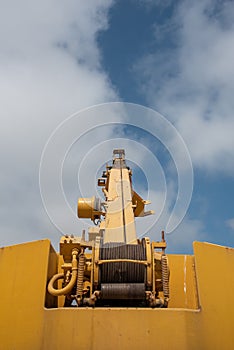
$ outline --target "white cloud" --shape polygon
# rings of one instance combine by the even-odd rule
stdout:
[[[150,241],[157,241],[161,240],[161,230],[165,231],[171,212],[171,208],[175,198],[175,191],[174,184],[170,183],[168,186],[167,199],[165,202],[165,192],[150,190],[149,193],[149,198],[151,201],[151,205],[145,210],[151,209],[155,210],[155,215],[143,218],[136,218],[136,225],[138,236],[141,236],[141,233],[145,233],[145,237],[150,237]],[[167,242],[168,253],[180,254],[185,253],[193,253],[193,241],[203,241],[206,235],[204,226],[201,220],[191,219],[187,214],[178,227],[170,234],[165,234],[165,238]],[[147,193],[141,192],[143,198],[147,198]]]
[[[100,62],[100,53],[96,41],[98,31],[106,29],[108,24],[108,11],[113,1],[104,0],[82,1],[68,1],[63,5],[51,0],[36,4],[23,1],[19,3],[12,1],[5,2],[0,14],[0,40],[1,44],[0,67],[1,124],[0,133],[1,146],[0,150],[1,164],[0,182],[1,202],[1,245],[49,237],[56,244],[58,240],[58,233],[46,217],[39,193],[38,172],[41,153],[47,139],[56,126],[72,113],[87,106],[116,99],[116,94],[106,74],[102,69]],[[232,141],[224,132],[224,122],[217,113],[218,106],[223,113],[226,106],[225,129],[227,133],[231,133],[230,120],[230,107],[225,102],[225,98],[230,99],[225,93],[232,85],[232,76],[228,85],[224,85],[224,94],[220,89],[215,106],[209,113],[209,119],[204,119],[204,112],[207,108],[206,98],[210,96],[210,86],[213,86],[212,74],[217,64],[202,82],[190,74],[190,65],[186,66],[186,50],[190,37],[184,39],[184,45],[176,53],[178,60],[176,64],[183,68],[184,74],[167,77],[165,85],[161,84],[159,90],[155,89],[159,72],[154,72],[155,60],[160,60],[161,78],[165,76],[173,61],[173,52],[170,51],[167,61],[164,55],[154,54],[145,58],[140,67],[147,80],[145,87],[147,92],[154,92],[149,95],[150,101],[172,116],[176,116],[175,121],[189,144],[194,158],[200,166],[204,157],[204,165],[216,166],[217,155],[221,154],[222,159],[228,159]],[[199,237],[198,232],[201,228],[201,223],[186,219],[180,226],[178,236],[173,234],[172,247],[189,246],[193,239]],[[161,208],[163,194],[157,193],[151,207],[159,212]],[[169,205],[165,214],[158,226],[159,231],[165,227],[169,211]],[[92,145],[101,142],[102,134],[92,135]],[[195,47],[190,49],[202,53],[198,43],[194,42]],[[151,168],[146,159],[141,160],[144,164],[144,169]],[[194,16],[197,21],[201,15],[199,8]],[[231,68],[222,63],[221,68],[227,68],[226,77]],[[217,80],[220,85],[222,74],[218,74]],[[201,71],[201,79],[206,71],[205,66]],[[190,89],[197,91],[195,95],[191,95]],[[74,169],[67,174],[67,182]],[[185,23],[182,34],[190,23]],[[111,137],[111,130],[109,130],[106,136]],[[71,192],[70,183],[67,189]],[[79,152],[79,146],[74,150]],[[61,206],[55,210],[60,211]],[[187,118],[188,113],[192,118]],[[187,232],[192,232],[190,237]],[[191,86],[188,92],[187,86]],[[141,158],[140,152],[137,156]]]
[[[211,1],[207,0],[194,2],[186,1],[180,2],[171,20],[165,24],[165,42],[169,30],[174,29],[169,33],[175,37],[174,45],[160,51],[156,51],[144,57],[136,64],[135,69],[138,75],[142,90],[148,98],[148,102],[171,119],[183,136],[190,150],[193,162],[197,166],[207,170],[219,170],[234,174],[234,140],[233,136],[234,122],[233,112],[234,106],[233,92],[234,88],[233,64],[234,60],[234,27],[233,23],[234,7],[233,2],[225,1],[221,6],[218,1]],[[157,24],[155,24],[156,38],[158,40]]]
[[[39,192],[38,173],[40,158],[44,145],[51,133],[58,124],[70,115],[80,109],[91,105],[117,99],[117,95],[112,86],[106,73],[102,70],[100,53],[96,40],[98,32],[107,28],[108,24],[108,10],[112,4],[112,0],[73,1],[59,2],[52,0],[48,1],[30,2],[26,1],[1,1],[0,24],[0,85],[1,107],[0,149],[1,169],[0,181],[1,201],[1,235],[0,244],[4,245],[44,237],[53,237],[54,228],[50,224],[43,209]]]
[[[233,230],[234,230],[234,218],[232,218],[227,220],[226,220],[225,224],[227,224],[225,225]]]

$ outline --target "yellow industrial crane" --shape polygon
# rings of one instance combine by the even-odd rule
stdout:
[[[166,244],[163,231],[161,242],[150,242],[149,238],[138,239],[135,226],[135,217],[150,215],[152,211],[145,211],[146,202],[132,188],[132,173],[126,163],[124,150],[114,150],[112,164],[107,166],[98,182],[103,190],[104,199],[93,198],[79,198],[78,203],[78,217],[83,218],[90,218],[95,224],[89,228],[87,241],[85,231],[78,238],[67,234],[60,239],[60,252],[56,253],[48,239],[0,248],[0,275],[1,285],[0,312],[0,349],[35,350],[62,349],[60,350],[87,349],[101,350],[160,349],[210,350],[217,349],[232,350],[234,342],[234,305],[233,301],[234,279],[233,271],[234,261],[234,249],[202,242],[193,242],[194,255],[183,255],[165,254]],[[168,263],[170,267],[170,280],[169,273]]]
[[[89,229],[89,240],[85,242],[84,237],[63,236],[60,241],[60,253],[64,261],[61,267],[64,272],[53,275],[48,285],[48,292],[54,296],[65,296],[65,306],[70,306],[75,300],[77,306],[134,306],[167,307],[169,298],[169,274],[167,257],[165,253],[166,243],[162,232],[162,242],[150,242],[149,238],[137,239],[135,224],[135,217],[150,215],[152,211],[145,212],[144,208],[149,202],[142,199],[132,188],[132,171],[127,165],[125,159],[125,153],[123,149],[113,150],[113,159],[112,164],[107,166],[101,178],[98,179],[98,185],[102,187],[105,199],[102,203],[97,197],[87,198],[79,198],[78,203],[78,218],[91,218],[95,225]],[[57,289],[53,285],[62,278],[62,287]]]

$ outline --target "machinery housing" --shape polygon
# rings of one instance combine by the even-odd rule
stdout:
[[[168,260],[165,253],[166,245],[163,231],[161,242],[150,242],[149,238],[137,239],[135,224],[135,217],[150,215],[152,211],[145,211],[145,205],[150,203],[141,198],[132,188],[132,170],[126,165],[124,149],[114,150],[112,165],[107,165],[102,177],[98,179],[98,185],[102,187],[105,199],[102,203],[97,197],[87,198],[78,198],[78,218],[90,218],[95,225],[89,229],[89,240],[85,241],[85,232],[79,237],[63,236],[60,241],[60,254],[63,258],[62,272],[54,275],[48,285],[48,292],[55,296],[65,295],[64,307],[75,305],[79,307],[86,306],[98,307],[105,306],[167,307],[169,299],[169,277]],[[62,286],[58,288],[53,287],[58,280],[62,280]]]

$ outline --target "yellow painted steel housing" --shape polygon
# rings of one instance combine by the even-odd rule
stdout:
[[[117,349],[122,350],[137,349],[181,349],[198,350],[220,349],[229,350],[233,349],[234,339],[233,325],[234,321],[234,305],[233,301],[234,279],[233,271],[234,261],[234,249],[201,242],[194,242],[194,255],[168,255],[170,266],[170,286],[171,294],[168,309],[134,308],[85,308],[63,307],[63,296],[57,298],[46,292],[47,284],[51,277],[59,271],[63,262],[61,256],[55,252],[48,240],[42,240],[29,243],[6,247],[0,249],[0,267],[1,289],[0,308],[1,312],[0,329],[1,349],[7,350],[14,349],[20,350],[77,349]]]
[[[90,198],[79,198],[77,208],[77,214],[79,218],[88,218],[92,220],[93,221],[96,219],[94,218],[99,218],[101,214],[100,205],[98,199],[94,196]]]

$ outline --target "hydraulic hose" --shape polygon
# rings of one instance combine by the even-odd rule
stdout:
[[[76,249],[75,248],[72,252],[72,274],[71,279],[67,285],[63,288],[59,289],[56,289],[53,287],[55,282],[60,279],[64,278],[64,274],[63,273],[55,274],[51,279],[48,285],[48,291],[51,295],[55,296],[59,296],[68,294],[71,291],[75,284],[77,279],[78,262],[77,260],[78,250]]]

